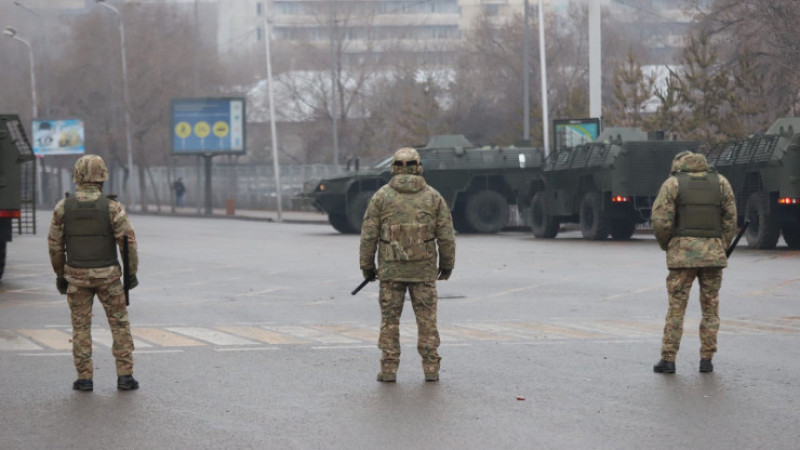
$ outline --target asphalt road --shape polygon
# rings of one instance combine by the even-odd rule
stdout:
[[[380,316],[375,283],[354,298],[349,292],[359,283],[358,236],[339,235],[328,226],[193,218],[133,216],[140,245],[140,286],[132,292],[130,315],[136,344],[135,375],[142,385],[138,391],[118,392],[104,313],[95,305],[95,392],[74,392],[67,300],[56,292],[46,249],[46,234],[18,237],[9,245],[9,259],[0,293],[0,449],[251,449],[679,449],[797,449],[800,441],[800,313],[797,306],[800,277],[800,251],[738,249],[725,272],[721,297],[722,324],[714,374],[698,374],[699,353],[697,289],[693,291],[676,375],[653,374],[666,310],[665,259],[652,237],[640,235],[627,242],[585,242],[573,231],[553,240],[538,240],[525,232],[458,236],[456,268],[450,281],[439,283],[442,369],[439,383],[425,383],[415,345],[415,326],[410,305],[403,316],[403,355],[397,384],[376,383],[379,353],[375,343]]]

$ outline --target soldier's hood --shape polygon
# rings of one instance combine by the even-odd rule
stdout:
[[[695,172],[705,172],[710,171],[710,167],[705,156],[697,153],[693,153],[680,158],[675,164],[675,171],[678,172],[690,173]]]
[[[389,186],[395,190],[402,193],[416,193],[426,188],[427,184],[425,180],[422,176],[410,174],[397,174],[389,182]]]

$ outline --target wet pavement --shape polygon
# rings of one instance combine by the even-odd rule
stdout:
[[[189,448],[350,449],[354,448],[547,449],[798,448],[800,412],[800,314],[797,309],[800,251],[737,249],[724,275],[721,302],[722,324],[714,374],[698,374],[699,354],[697,289],[693,289],[676,375],[654,375],[666,307],[664,255],[650,236],[640,235],[628,242],[584,242],[576,231],[564,233],[554,240],[537,240],[526,232],[457,236],[457,265],[452,280],[439,284],[442,370],[439,383],[425,383],[416,351],[413,312],[407,307],[402,320],[403,353],[397,384],[376,383],[379,353],[375,345],[378,325],[377,285],[371,284],[355,297],[348,293],[359,283],[358,236],[337,234],[324,220],[280,223],[135,214],[132,218],[140,244],[140,287],[132,291],[130,315],[136,344],[134,372],[142,387],[136,392],[117,392],[107,324],[99,306],[95,306],[95,391],[89,394],[70,390],[75,374],[70,353],[69,313],[65,298],[56,293],[44,235],[16,237],[9,245],[9,262],[0,292],[0,363],[4,381],[0,387],[0,449],[75,448]]]

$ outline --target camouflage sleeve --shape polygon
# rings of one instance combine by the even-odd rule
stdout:
[[[437,195],[437,202],[436,235],[439,253],[439,269],[453,269],[455,262],[455,235],[451,213],[446,202],[441,195]]]
[[[719,174],[721,193],[722,193],[721,216],[722,221],[721,226],[722,236],[723,242],[726,247],[730,245],[736,234],[737,222],[737,211],[734,193],[729,181],[723,176]]]
[[[64,268],[66,261],[66,242],[64,232],[64,200],[59,201],[54,210],[48,235],[48,246],[51,263],[54,271],[57,277],[64,277]]]
[[[652,208],[651,220],[654,234],[661,248],[666,251],[669,243],[673,235],[675,223],[675,203],[678,192],[678,180],[674,177],[669,177],[662,185]]]
[[[360,241],[360,249],[359,264],[361,270],[376,269],[375,260],[375,254],[377,250],[377,246],[380,233],[380,223],[383,198],[379,190],[370,200],[363,220]]]
[[[134,231],[122,204],[117,201],[111,201],[109,206],[110,212],[110,217],[113,230],[119,249],[121,256],[124,241],[124,237],[127,233],[128,239],[129,261],[130,275],[136,275],[138,271],[138,259],[137,242]]]

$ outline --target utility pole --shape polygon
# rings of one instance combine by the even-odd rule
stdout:
[[[545,27],[542,0],[539,0],[539,9],[538,13],[539,25],[540,62],[541,68],[541,80],[543,123],[543,143],[545,156],[549,155],[550,151],[549,140],[549,121],[548,104],[547,83],[546,60]]]
[[[523,123],[523,138],[526,142],[530,142],[530,38],[529,15],[529,0],[524,0],[524,25],[523,48],[523,73],[524,87],[523,100],[524,104]]]
[[[334,13],[333,0],[329,0],[329,19],[330,24],[329,29],[330,51],[331,79],[331,106],[333,145],[333,163],[338,172],[339,160],[338,127],[338,117],[337,94],[338,80],[336,67],[337,67],[335,54],[334,39]]]

